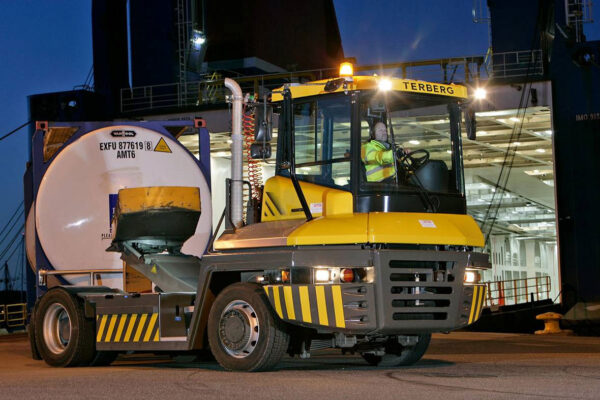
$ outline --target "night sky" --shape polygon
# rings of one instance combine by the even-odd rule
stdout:
[[[26,95],[67,90],[83,83],[92,65],[91,0],[1,0],[2,10],[0,16],[0,137],[28,120]],[[342,38],[345,55],[356,57],[359,65],[463,56],[484,55],[488,46],[488,25],[472,23],[472,0],[422,0],[418,1],[396,0],[334,0]],[[2,185],[0,200],[0,231],[22,200],[22,178],[28,156],[27,129],[0,142],[0,181]],[[596,22],[585,27],[589,40],[600,39],[600,24]]]

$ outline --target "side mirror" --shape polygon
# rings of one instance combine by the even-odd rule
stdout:
[[[272,139],[272,126],[273,110],[272,106],[259,103],[255,109],[255,142],[270,142]]]
[[[467,107],[464,114],[466,131],[467,133],[467,138],[470,140],[476,140],[476,118],[475,111],[472,107]]]
[[[272,150],[271,145],[270,143],[252,143],[250,149],[250,154],[252,159],[266,159],[270,158],[272,154]]]

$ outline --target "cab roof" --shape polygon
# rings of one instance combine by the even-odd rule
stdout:
[[[290,84],[289,88],[294,99],[317,95],[357,90],[370,90],[379,89],[380,81],[387,80],[391,83],[389,91],[417,93],[465,99],[468,97],[467,89],[465,86],[456,84],[445,84],[416,80],[375,76],[353,76],[346,78],[346,89],[342,83],[335,90],[325,91],[325,86],[328,82],[343,78],[335,78],[310,82],[303,84]],[[282,101],[284,86],[273,91],[272,100],[274,102]]]

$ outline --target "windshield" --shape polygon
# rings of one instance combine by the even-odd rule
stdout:
[[[361,148],[360,191],[365,192],[398,192],[415,191],[439,193],[462,193],[462,173],[457,166],[461,164],[459,140],[459,115],[457,104],[420,95],[392,93],[363,94],[360,103],[360,132]],[[456,129],[452,129],[453,123]]]

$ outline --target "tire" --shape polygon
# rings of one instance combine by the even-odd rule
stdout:
[[[30,347],[32,359],[37,360],[42,360],[42,359],[37,348],[37,346],[35,340],[34,323],[33,319],[34,317],[32,314],[32,319],[28,325],[27,326],[27,331]]]
[[[88,365],[93,361],[96,355],[95,346],[95,324],[93,320],[85,318],[81,300],[61,288],[56,288],[49,291],[41,298],[36,309],[34,326],[36,346],[42,359],[50,366],[63,367],[81,366]]]
[[[88,364],[91,366],[95,366],[97,367],[102,366],[106,366],[110,365],[114,361],[115,361],[119,354],[119,352],[113,351],[96,351],[95,358]]]
[[[407,366],[412,365],[419,361],[425,353],[429,345],[431,338],[431,334],[421,334],[418,341],[414,346],[406,347],[402,346],[393,338],[388,341],[385,348],[386,354],[381,356],[370,353],[363,353],[362,356],[370,365],[384,367],[388,367]]]
[[[208,340],[211,351],[218,363],[227,370],[244,371],[260,371],[272,369],[281,359],[288,347],[289,341],[289,336],[282,321],[275,315],[262,288],[258,284],[236,283],[225,288],[217,297],[210,310],[208,322]]]

